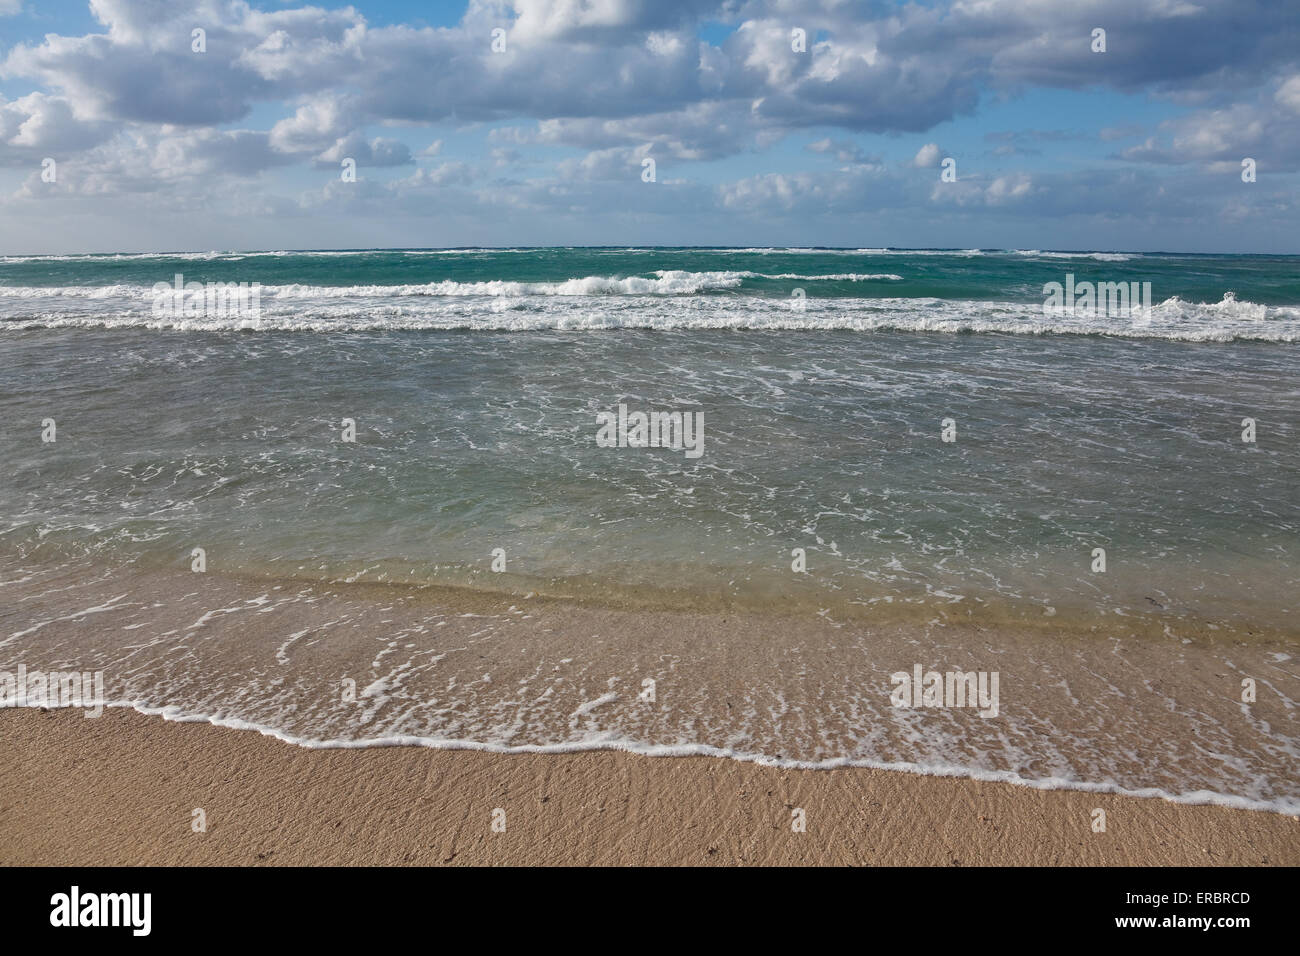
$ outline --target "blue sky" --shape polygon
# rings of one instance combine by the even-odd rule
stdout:
[[[1220,0],[908,3],[775,0],[475,0],[471,3],[359,2],[350,5],[216,0],[0,0],[0,252],[547,244],[660,244],[909,246],[1257,252],[1297,252],[1300,115],[1300,18],[1284,4]],[[1243,182],[1240,163],[1255,159],[1256,181]],[[1096,27],[1106,29],[1106,51],[1092,50]],[[343,161],[356,161],[356,182],[343,181]],[[940,178],[945,158],[955,161],[956,181]],[[205,50],[193,50],[193,29],[205,30]],[[655,162],[654,182],[643,180],[644,160]],[[492,30],[501,30],[505,49],[492,49]]]

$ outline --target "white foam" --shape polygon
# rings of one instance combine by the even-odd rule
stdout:
[[[900,297],[808,297],[796,311],[785,296],[692,295],[689,290],[733,288],[744,279],[741,273],[667,273],[655,278],[618,279],[591,277],[555,284],[503,283],[446,283],[448,294],[431,293],[431,286],[371,287],[292,286],[264,288],[260,315],[197,317],[154,316],[142,297],[97,298],[93,308],[60,306],[57,297],[40,302],[28,297],[8,307],[0,294],[0,331],[44,328],[160,329],[186,331],[311,331],[315,332],[453,330],[516,332],[546,330],[585,332],[624,329],[679,330],[738,330],[1046,334],[1094,335],[1193,342],[1300,341],[1300,306],[1265,306],[1226,295],[1220,302],[1200,303],[1171,298],[1129,317],[1046,312],[1040,303]],[[638,294],[636,288],[655,290]]]
[[[312,298],[402,296],[527,296],[688,295],[703,291],[739,287],[748,274],[740,272],[694,272],[678,270],[659,270],[653,278],[640,277],[588,276],[553,282],[526,282],[499,280],[464,282],[449,280],[418,285],[329,287],[292,285],[286,286],[262,286],[262,294],[282,298]]]
[[[914,250],[885,248],[865,248],[854,250],[858,254],[885,256],[942,256],[977,257],[986,254],[980,249],[952,250],[928,249],[920,249]]]
[[[527,296],[690,295],[705,291],[737,288],[747,278],[817,281],[902,281],[903,277],[894,273],[776,274],[747,271],[710,271],[656,270],[653,277],[588,276],[553,282],[526,282],[503,280],[463,282],[451,280],[417,284],[329,286],[294,284],[283,285],[265,284],[259,286],[262,298],[327,299],[393,297],[454,297],[477,296],[506,297]],[[151,305],[154,293],[152,286],[133,284],[113,284],[101,286],[50,286],[46,287],[0,286],[0,299],[80,298],[85,299],[136,299]]]
[[[1156,787],[1133,789],[1107,782],[1085,781],[1057,776],[1029,777],[1010,771],[997,771],[936,761],[888,761],[841,757],[812,761],[803,761],[697,743],[666,745],[650,744],[604,732],[594,733],[589,739],[552,744],[509,745],[495,742],[410,735],[394,735],[365,738],[312,739],[294,735],[269,726],[235,718],[186,712],[175,706],[154,707],[140,702],[118,702],[106,706],[130,707],[140,713],[178,722],[205,722],[219,727],[252,731],[306,749],[364,749],[399,746],[418,746],[441,750],[468,750],[507,754],[551,754],[617,750],[648,756],[705,756],[743,761],[771,767],[814,770],[854,767],[906,772],[926,776],[953,777],[1010,784],[1040,790],[1066,790],[1161,799],[1188,805],[1212,805],[1293,815],[1300,812],[1300,800],[1286,796],[1264,801],[1205,789],[1174,793]]]
[[[163,260],[202,261],[226,259],[237,261],[247,258],[328,257],[399,254],[410,256],[445,256],[536,252],[534,248],[498,248],[482,247],[414,250],[390,250],[384,249],[362,250],[240,250],[196,252],[159,252],[137,253],[25,255],[0,256],[0,264],[40,262],[98,262]],[[626,250],[631,251],[651,251],[647,250]]]
[[[1099,252],[1055,252],[1051,251],[1045,252],[1038,250],[1015,250],[1016,254],[1025,257],[1057,259],[1066,259],[1087,258],[1102,261],[1110,261],[1117,262],[1128,261],[1134,258],[1134,254]]]
[[[813,275],[790,273],[775,274],[747,272],[741,274],[747,277],[774,279],[790,279],[810,281],[847,281],[854,282],[877,281],[903,281],[903,276],[891,273],[881,273],[865,274],[849,273]]]

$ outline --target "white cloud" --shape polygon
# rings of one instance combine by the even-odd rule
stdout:
[[[890,177],[872,151],[894,149],[880,134],[915,134],[908,151],[940,123],[976,111],[986,94],[1013,95],[1034,86],[1140,92],[1148,102],[1177,97],[1196,106],[1159,127],[1132,127],[1118,114],[1103,139],[1149,140],[1119,154],[1152,177],[1214,174],[1227,183],[1240,156],[1254,155],[1270,175],[1300,168],[1300,82],[1295,55],[1300,24],[1280,6],[1235,0],[1148,4],[1103,0],[1107,27],[1124,45],[1101,58],[1087,50],[1096,9],[1031,0],[888,5],[782,0],[465,0],[461,21],[441,28],[366,22],[367,0],[327,11],[298,0],[260,0],[264,10],[239,0],[90,0],[100,28],[85,36],[50,35],[17,43],[0,64],[5,79],[37,92],[0,103],[0,165],[23,168],[44,155],[58,156],[67,196],[118,196],[152,192],[161,206],[184,193],[190,206],[242,177],[248,208],[286,210],[302,204],[273,194],[285,178],[260,174],[290,164],[310,183],[345,156],[372,167],[402,167],[438,156],[450,129],[481,161],[374,174],[350,193],[339,184],[315,191],[322,200],[396,207],[406,194],[428,195],[432,186],[470,186],[477,178],[522,176],[517,148],[526,145],[528,181],[497,179],[473,195],[489,206],[610,220],[633,210],[680,220],[697,213],[775,216],[804,208],[829,215],[893,206],[929,211],[933,176]],[[1054,178],[992,168],[933,195],[949,214],[990,207],[1027,216],[1048,203]],[[817,137],[804,154],[767,151],[791,135]],[[910,161],[919,168],[936,168],[945,153],[930,141]],[[640,189],[640,159],[656,158],[659,190]],[[705,22],[736,28],[721,42],[698,39]],[[790,49],[792,20],[808,32],[806,52]],[[508,29],[508,53],[490,51],[491,29]],[[192,52],[190,30],[207,30],[207,53]],[[1024,142],[1006,139],[996,152],[1012,157]],[[1278,203],[1279,217],[1295,217],[1294,204]],[[17,12],[18,0],[0,0],[0,12]],[[1205,192],[1184,183],[1188,203]],[[40,231],[39,217],[21,228]]]
[[[811,152],[832,156],[839,162],[850,166],[879,165],[880,161],[878,157],[869,156],[856,144],[849,141],[826,138],[809,144],[805,148]]]
[[[275,123],[270,132],[270,142],[275,149],[287,153],[314,153],[322,150],[348,133],[357,124],[357,117],[347,98],[325,95],[312,98],[298,107],[293,116]]]
[[[354,159],[358,166],[387,167],[405,165],[413,162],[409,147],[399,141],[389,138],[376,138],[368,141],[360,132],[353,132],[339,139],[330,147],[315,157],[315,164],[323,166],[337,166],[345,159]]]
[[[937,166],[942,152],[936,143],[927,143],[920,148],[913,159],[913,164],[919,168],[931,168]]]
[[[1022,174],[997,177],[985,190],[985,201],[990,205],[1001,205],[1021,200],[1030,195],[1032,191],[1032,180],[1028,175]]]
[[[1277,91],[1274,97],[1277,102],[1294,112],[1300,113],[1300,73],[1289,78]]]
[[[578,181],[610,180],[632,182],[639,181],[642,173],[642,161],[648,157],[654,157],[657,163],[663,158],[653,154],[653,144],[643,144],[637,147],[615,147],[590,152],[580,160],[565,160],[557,164],[556,171],[559,178]]]
[[[112,135],[114,127],[107,122],[88,122],[77,117],[71,104],[66,98],[35,92],[9,102],[0,97],[0,164],[29,162],[33,154],[69,154],[83,151],[101,143]]]

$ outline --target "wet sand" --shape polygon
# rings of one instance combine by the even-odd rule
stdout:
[[[716,768],[700,775],[759,787],[766,774],[840,773],[847,762],[866,769],[953,769],[987,784],[1026,779],[1090,790],[1230,796],[1239,809],[1297,811],[1294,754],[1300,716],[1292,705],[1297,642],[1292,635],[1229,633],[1186,622],[1155,633],[1047,618],[1037,627],[996,621],[877,613],[867,619],[839,621],[830,616],[624,609],[462,591],[190,574],[70,570],[8,579],[0,622],[0,669],[103,671],[107,701],[276,732],[274,746],[296,755],[295,743],[433,743],[436,749],[392,750],[379,767],[400,766],[420,777],[466,774],[478,766],[485,778],[535,780],[550,767],[638,767],[647,762],[596,751],[623,750],[699,758],[651,764]],[[891,673],[918,667],[1000,674],[997,714],[966,707],[893,707]],[[206,751],[225,732],[191,723],[189,749]],[[513,756],[434,752],[465,745],[548,753]],[[693,793],[690,772],[675,770],[684,782],[645,785]],[[121,725],[120,707],[113,716],[83,723],[92,736],[102,722]],[[46,755],[52,766],[66,764],[66,741]],[[315,757],[323,767],[375,757]],[[1257,700],[1241,701],[1244,678],[1257,683]],[[770,769],[722,757],[761,757]],[[276,762],[299,760],[272,749]]]
[[[248,731],[169,721],[118,708],[88,720],[75,710],[0,710],[0,864],[69,865],[619,864],[1186,865],[1300,865],[1300,820],[1286,815],[1065,790],[1045,791],[1004,784],[867,769],[792,770],[708,757],[654,757],[610,751],[567,754],[499,754],[396,746],[361,750],[309,750]],[[1106,833],[1092,832],[1093,810],[1106,811]],[[207,832],[194,832],[195,808],[204,810]],[[804,810],[805,832],[792,829],[796,808]],[[492,830],[496,809],[504,810],[504,833]]]

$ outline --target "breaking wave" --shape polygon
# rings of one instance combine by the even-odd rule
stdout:
[[[1191,302],[1175,296],[1125,317],[1045,310],[1040,302],[944,299],[929,297],[821,297],[811,294],[796,307],[784,293],[736,295],[698,294],[736,289],[750,278],[849,282],[898,281],[893,274],[807,276],[784,274],[662,271],[651,278],[587,277],[552,283],[491,281],[392,286],[262,286],[259,314],[154,315],[151,291],[141,285],[3,290],[0,294],[0,329],[67,328],[134,328],[192,331],[304,331],[321,332],[451,330],[514,332],[543,330],[586,331],[629,329],[672,330],[707,329],[1096,335],[1198,342],[1260,341],[1285,343],[1300,341],[1300,306],[1269,306],[1238,299],[1229,291],[1219,302]]]

